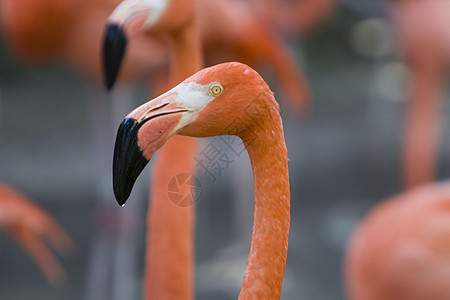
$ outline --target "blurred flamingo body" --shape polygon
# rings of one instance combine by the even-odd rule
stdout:
[[[407,64],[410,75],[410,85],[405,119],[404,137],[402,153],[403,163],[402,169],[404,186],[408,188],[432,181],[437,177],[437,156],[440,132],[439,128],[441,100],[443,96],[442,91],[446,73],[450,64],[450,2],[438,0],[414,0],[398,1],[392,0],[390,4],[391,14],[396,32],[401,55]]]
[[[383,300],[387,299],[408,300],[450,299],[449,273],[450,263],[450,182],[431,184],[415,188],[386,200],[376,206],[355,230],[348,247],[345,264],[345,276],[349,298],[353,300]]]
[[[55,284],[59,284],[65,280],[66,274],[62,267],[49,249],[47,243],[51,245],[58,252],[63,255],[68,255],[73,250],[74,246],[73,242],[49,213],[25,196],[5,184],[0,183],[0,228],[8,233],[12,238],[16,240],[37,264],[50,283]]]
[[[244,143],[249,155],[254,175],[255,197],[254,221],[251,246],[240,294],[239,299],[280,299],[283,276],[286,262],[290,219],[290,199],[287,154],[279,108],[269,88],[262,78],[252,68],[240,63],[225,63],[201,70],[169,91],[137,108],[128,115],[119,127],[114,153],[113,178],[114,193],[119,203],[125,203],[136,179],[154,153],[166,143],[173,135],[178,134],[195,137],[203,137],[221,135],[237,135]],[[230,124],[237,120],[243,123],[239,130],[230,130]]]
[[[169,142],[159,154],[152,170],[152,179],[150,195],[151,204],[148,214],[148,220],[145,287],[144,295],[145,299],[184,299],[188,300],[194,298],[193,286],[194,266],[194,206],[183,207],[175,206],[169,198],[168,191],[169,182],[179,174],[195,174],[195,160],[197,141],[189,137],[179,136]],[[170,67],[169,76],[169,87],[176,85],[184,79],[198,71],[202,66],[202,56],[200,34],[192,0],[172,0],[168,8],[169,13],[165,13],[155,26],[162,21],[177,27],[171,30],[167,28],[158,30],[166,32],[170,51],[169,62]],[[192,179],[180,186],[179,193],[183,195],[191,195],[190,184],[194,184]],[[179,22],[185,18],[186,22]],[[184,149],[180,153],[179,149]]]

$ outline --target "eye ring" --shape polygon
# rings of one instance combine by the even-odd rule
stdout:
[[[216,97],[220,95],[223,91],[223,87],[220,83],[216,82],[210,84],[210,93],[214,96]]]

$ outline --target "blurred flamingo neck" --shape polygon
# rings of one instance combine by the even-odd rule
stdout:
[[[193,274],[194,266],[194,239],[193,235],[195,219],[194,212],[194,207],[177,207],[168,197],[168,185],[177,176],[181,174],[193,174],[195,169],[196,140],[191,137],[174,136],[160,150],[153,167],[151,201],[148,220],[147,253],[145,295],[144,299],[182,299],[189,300],[194,298]],[[165,36],[169,45],[170,57],[170,73],[169,86],[172,87],[198,71],[202,66],[202,54],[200,44],[200,35],[196,20],[192,20],[188,25],[176,30],[166,32]],[[181,195],[190,195],[190,189],[188,185],[182,184],[179,191]]]
[[[270,118],[263,123],[254,125],[242,138],[249,154],[254,176],[255,196],[255,202],[254,221],[250,253],[245,272],[239,299],[280,299],[282,283],[287,256],[288,241],[290,220],[290,199],[288,165],[287,151],[285,143],[281,120],[277,109],[270,109]]]
[[[201,69],[203,64],[202,55],[201,41],[199,28],[196,20],[194,18],[191,23],[179,30],[171,32],[167,37],[170,51],[170,87],[174,86]]]
[[[181,136],[173,136],[160,150],[153,166],[151,180],[150,206],[147,219],[148,225],[144,299],[181,299],[192,300],[194,296],[194,280],[193,276],[194,262],[194,207],[176,206],[169,196],[169,184],[174,180],[175,176],[185,173],[193,173],[195,166],[194,159],[196,148],[195,139]],[[184,184],[179,187],[179,195],[190,195],[190,187]]]

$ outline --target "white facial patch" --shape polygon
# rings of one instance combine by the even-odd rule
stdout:
[[[170,1],[171,0],[123,0],[116,8],[113,12],[108,19],[109,21],[116,22],[119,24],[126,24],[129,19],[137,15],[145,13],[149,15],[148,16],[143,26],[144,29],[149,28],[156,22],[159,17],[167,7]]]
[[[139,0],[123,0],[114,10],[108,19],[111,22],[116,22],[119,24],[126,24],[129,18],[133,17],[137,14],[141,13],[148,12],[150,8],[146,5],[145,1]]]
[[[151,28],[165,10],[166,10],[170,0],[142,0],[140,1],[146,2],[148,7],[150,8],[150,12],[148,17],[143,26],[144,30],[146,28]]]
[[[178,102],[189,111],[183,113],[182,117],[174,132],[176,132],[180,129],[188,125],[193,122],[198,115],[215,97],[210,93],[210,89],[209,85],[201,85],[197,83],[193,82],[189,82],[185,83],[183,82],[174,88],[170,91],[168,93],[174,92],[178,94]]]

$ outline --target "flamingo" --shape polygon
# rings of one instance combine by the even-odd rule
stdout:
[[[48,281],[53,285],[57,285],[63,282],[66,277],[66,273],[46,244],[47,242],[59,253],[65,256],[69,255],[74,248],[74,244],[69,236],[63,230],[55,219],[47,212],[27,197],[3,183],[0,183],[0,228],[8,233],[16,242],[20,244],[23,248],[37,264]]]
[[[123,205],[129,196],[135,180],[156,151],[163,146],[166,141],[176,134],[194,137],[202,137],[222,135],[236,135],[242,140],[248,152],[254,174],[255,206],[251,246],[240,294],[238,299],[280,299],[282,282],[287,256],[290,216],[290,196],[287,152],[278,104],[268,86],[255,70],[241,63],[230,62],[203,69],[162,95],[140,106],[127,115],[119,127],[114,151],[113,168],[113,181],[114,193],[119,204]]]
[[[383,300],[387,299],[408,300],[450,299],[449,275],[450,265],[449,261],[450,255],[450,225],[449,221],[450,213],[450,182],[434,183],[411,189],[403,193],[390,198],[377,205],[358,226],[353,235],[348,246],[345,263],[345,277],[348,289],[348,294],[351,300]]]
[[[176,84],[199,69],[200,46],[197,23],[202,25],[202,36],[206,43],[206,53],[211,53],[213,49],[230,48],[229,52],[254,64],[263,57],[268,57],[273,61],[273,65],[283,79],[284,85],[295,109],[305,109],[306,87],[301,73],[292,67],[294,61],[289,52],[266,24],[246,7],[235,1],[206,1],[202,2],[186,1],[154,1],[128,0],[122,2],[109,18],[109,24],[105,35],[104,54],[105,78],[107,87],[112,88],[130,36],[136,36],[136,31],[144,31],[149,34],[163,36],[167,39],[171,50],[171,85]],[[176,175],[184,173],[193,174],[194,168],[195,142],[182,137],[177,137],[168,142],[159,155],[152,170],[151,182],[150,208],[148,214],[147,246],[144,296],[191,299],[193,295],[192,281],[193,267],[193,208],[179,208],[172,205],[168,197],[167,186]],[[216,11],[222,11],[221,18],[215,17]],[[248,20],[238,24],[235,20]],[[180,148],[185,149],[182,153],[177,152]],[[244,36],[241,31],[247,32]]]
[[[193,174],[195,167],[196,141],[188,137],[176,136],[160,152],[154,166],[151,178],[150,202],[147,221],[148,225],[147,236],[144,294],[144,299],[193,299],[193,249],[194,207],[179,207],[172,204],[168,194],[167,188],[171,180],[179,174]],[[123,42],[124,30],[133,25],[126,22],[137,22],[128,16],[135,14],[146,21],[142,29],[163,37],[167,41],[170,54],[169,86],[173,86],[200,69],[202,65],[202,56],[199,27],[194,11],[194,4],[192,0],[173,0],[169,2],[160,2],[164,7],[158,7],[155,2],[131,1],[123,1],[112,14],[108,21],[105,37],[104,51],[106,82],[111,89],[119,65],[114,63],[121,60],[116,55],[122,56],[121,42]],[[180,193],[189,195],[188,185],[182,185]],[[134,30],[141,28],[134,25]]]
[[[391,14],[396,31],[400,52],[407,64],[411,79],[404,126],[404,137],[402,149],[402,174],[405,188],[417,186],[421,184],[433,181],[436,177],[437,171],[437,150],[440,132],[439,127],[439,115],[445,71],[450,63],[450,2],[438,0],[419,0],[415,1],[390,1]]]

